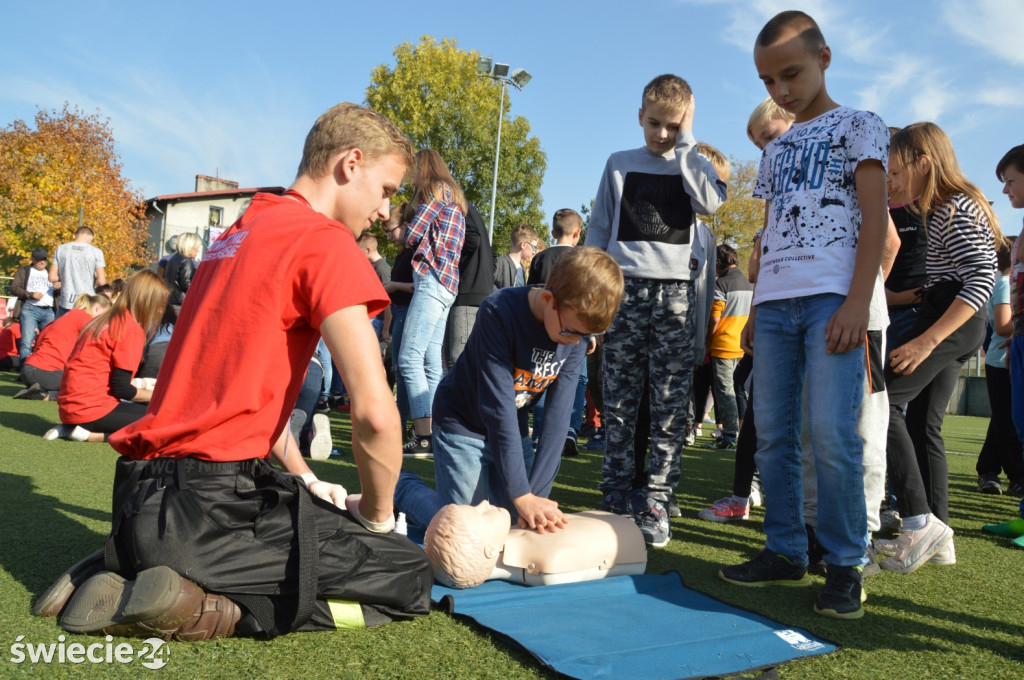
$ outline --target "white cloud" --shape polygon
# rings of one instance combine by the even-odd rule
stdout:
[[[989,89],[983,89],[979,94],[977,98],[978,103],[999,107],[1024,108],[1024,89],[1018,86],[996,86]]]
[[[1024,51],[1021,40],[1024,35],[1024,3],[1018,1],[996,0],[947,0],[943,5],[941,11],[943,20],[950,29],[961,38],[1012,64],[1024,65]]]

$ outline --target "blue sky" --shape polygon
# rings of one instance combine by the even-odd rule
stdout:
[[[319,113],[339,101],[363,102],[372,67],[393,61],[393,46],[429,34],[529,71],[535,77],[522,92],[511,92],[512,112],[527,117],[549,160],[542,191],[544,214],[590,202],[609,152],[643,144],[636,114],[643,85],[655,75],[671,71],[688,79],[696,95],[695,135],[741,160],[759,156],[744,134],[748,115],[765,95],[750,56],[754,38],[766,19],[784,9],[804,9],[818,20],[834,54],[827,78],[830,93],[837,102],[878,112],[890,126],[931,119],[950,133],[965,173],[993,200],[1005,232],[1018,234],[1023,216],[1010,209],[993,172],[996,161],[1013,145],[1024,143],[1024,2],[1009,0],[814,1],[785,3],[774,0],[650,0],[637,4],[599,0],[521,0],[515,3],[447,2],[216,2],[39,2],[8,3],[0,33],[0,124],[32,119],[37,108],[60,108],[65,100],[110,119],[127,178],[148,197],[192,190],[195,174],[219,175],[247,186],[288,185],[294,175],[305,134]]]

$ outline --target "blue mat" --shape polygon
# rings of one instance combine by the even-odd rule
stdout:
[[[532,588],[501,581],[490,581],[470,590],[456,590],[434,585],[431,598],[446,612],[466,617],[516,643],[545,665],[564,675],[581,680],[667,680],[728,675],[771,667],[790,660],[833,652],[839,648],[808,633],[724,603],[685,587],[677,573],[658,575],[623,576],[594,581]]]

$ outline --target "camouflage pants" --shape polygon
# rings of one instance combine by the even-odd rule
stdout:
[[[603,345],[605,452],[602,469],[603,481],[599,488],[605,493],[616,490],[627,494],[631,489],[634,472],[634,439],[638,408],[645,382],[649,389],[651,423],[650,452],[648,459],[646,492],[651,498],[667,502],[680,478],[680,458],[684,446],[687,410],[693,371],[693,343],[695,331],[694,290],[693,283],[627,278],[624,295],[618,313],[607,334]]]

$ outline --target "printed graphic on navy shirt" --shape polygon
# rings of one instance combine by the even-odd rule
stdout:
[[[681,175],[671,175],[627,172],[623,185],[617,240],[621,242],[653,242],[682,245],[691,243],[691,227],[693,220],[693,212],[689,196],[685,191]]]
[[[514,367],[513,378],[515,393],[515,405],[518,410],[532,404],[557,378],[560,370],[567,359],[555,360],[556,352],[552,350],[536,349],[532,353],[531,360],[532,366],[528,368]]]

